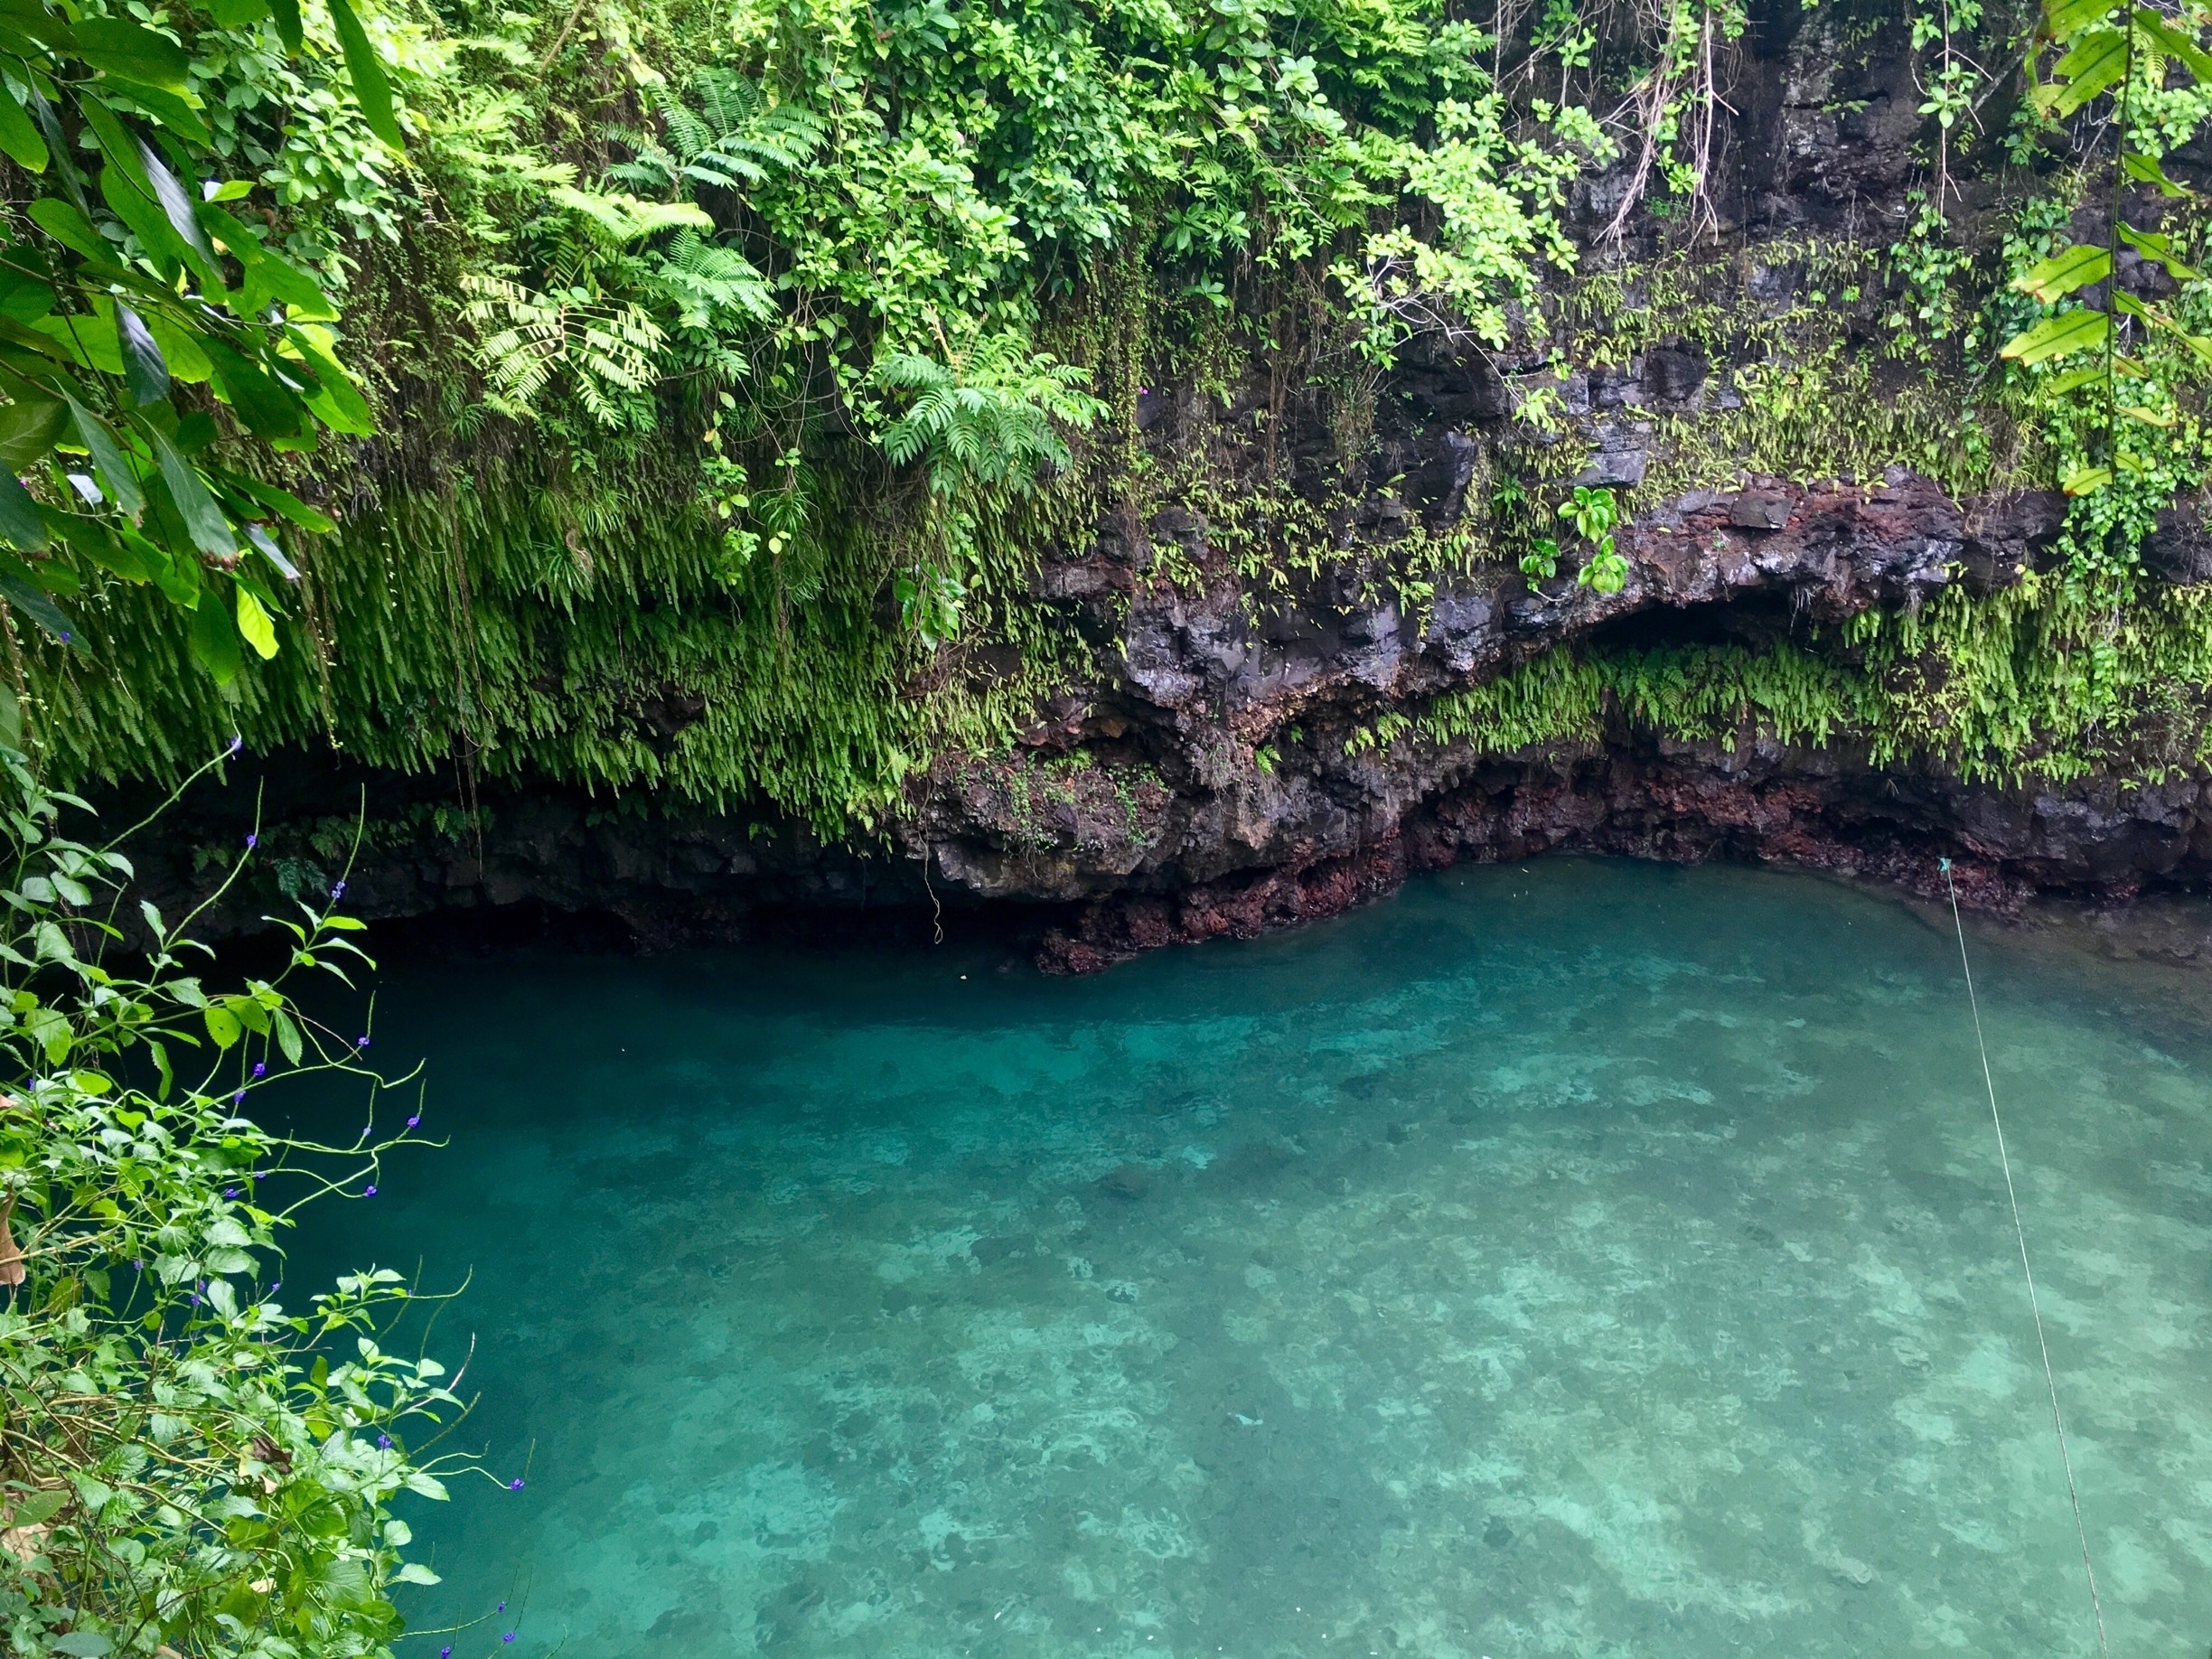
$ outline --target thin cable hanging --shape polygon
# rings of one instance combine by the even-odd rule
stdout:
[[[1978,1006],[1949,858],[1938,859],[1953,914],[1989,1103],[2045,1376],[2057,1439],[2095,1623],[2098,1652],[2108,1659],[2110,1650],[2056,1382],[2027,1243]]]

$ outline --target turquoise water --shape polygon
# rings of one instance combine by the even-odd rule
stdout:
[[[1894,904],[1805,877],[1552,860],[1420,880],[1387,903],[1301,933],[1158,954],[1089,981],[1045,980],[974,951],[566,961],[411,970],[387,977],[379,1051],[427,1054],[443,1151],[409,1154],[293,1267],[345,1253],[474,1279],[436,1338],[449,1355],[474,1333],[469,1440],[520,1493],[476,1483],[415,1517],[445,1583],[408,1604],[417,1623],[472,1620],[460,1655],[955,1655],[2087,1654],[2094,1634],[1952,941]],[[2201,1656],[2212,1629],[2212,1045],[2157,986],[1979,942],[1988,1027],[2115,1654]]]

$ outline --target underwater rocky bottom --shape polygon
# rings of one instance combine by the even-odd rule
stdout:
[[[1804,876],[1561,859],[1421,877],[1389,901],[1303,933],[1158,954],[1092,980],[1051,980],[967,951],[527,961],[403,970],[385,979],[378,1048],[431,1058],[430,1121],[452,1145],[396,1158],[374,1200],[329,1210],[293,1254],[292,1278],[370,1260],[473,1282],[435,1335],[483,1401],[461,1434],[498,1476],[409,1514],[444,1581],[405,1603],[427,1655],[946,1655],[2089,1654],[2095,1636],[1953,941],[1893,903]],[[2176,980],[1975,939],[1984,1015],[2114,1653],[2198,1655],[2212,1639],[2212,1030]]]

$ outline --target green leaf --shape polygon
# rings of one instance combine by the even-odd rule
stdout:
[[[210,15],[219,27],[229,29],[243,29],[270,15],[269,0],[208,0]]]
[[[51,154],[43,137],[11,89],[0,89],[0,150],[32,173],[44,173]]]
[[[365,436],[374,430],[373,417],[365,398],[351,377],[309,336],[308,331],[295,327],[286,330],[286,339],[321,382],[320,391],[306,399],[309,408],[334,431],[351,436]]]
[[[121,170],[122,180],[150,203],[154,194],[151,181],[145,176],[135,141],[114,111],[97,97],[86,97],[80,100],[80,111],[109,163]]]
[[[226,478],[227,484],[272,510],[304,530],[315,534],[330,533],[338,528],[335,521],[314,509],[288,492],[246,476],[232,474]]]
[[[2050,112],[2061,117],[2070,115],[2120,79],[2128,61],[2128,42],[2120,32],[2108,28],[2099,28],[2084,34],[2074,47],[2054,68],[2054,75],[2066,83],[2050,101]]]
[[[0,468],[0,537],[24,551],[44,548],[47,539],[47,530],[34,500],[14,472]]]
[[[273,1016],[278,1046],[287,1062],[295,1066],[300,1063],[304,1050],[303,1036],[297,1025],[287,1013],[279,1008]]]
[[[2106,247],[2076,244],[2042,261],[2012,281],[2010,286],[2048,305],[2078,288],[2102,281],[2111,273],[2111,254]]]
[[[143,192],[133,184],[127,171],[112,164],[100,171],[98,183],[102,199],[139,241],[149,256],[158,262],[182,262],[186,257],[184,246],[176,237],[153,195],[150,183]]]
[[[2162,429],[2174,426],[2178,417],[2171,412],[2137,405],[2121,404],[2115,406],[2115,413],[2139,424]]]
[[[279,257],[262,248],[258,258],[245,264],[245,310],[257,313],[274,302],[289,307],[294,322],[334,321],[339,314],[336,307],[313,279]]]
[[[248,540],[278,572],[287,582],[300,580],[300,571],[282,548],[258,522],[248,522],[242,526]]]
[[[218,288],[222,286],[217,258],[198,220],[192,196],[150,145],[139,140],[140,161],[153,186],[155,198],[177,238],[205,265],[202,276]]]
[[[128,20],[87,17],[76,23],[73,33],[77,52],[89,65],[127,80],[177,93],[188,90],[190,61],[183,49],[164,36]]]
[[[107,425],[72,398],[67,403],[80,440],[88,451],[103,488],[119,509],[136,520],[145,511],[145,498],[136,473]]]
[[[185,96],[125,79],[111,79],[100,84],[102,91],[111,96],[126,97],[156,125],[197,147],[204,147],[212,143],[212,136],[194,108]]]
[[[0,464],[14,473],[27,471],[50,454],[69,416],[66,406],[53,401],[23,399],[0,408]]]
[[[2001,349],[2001,356],[2029,366],[2103,345],[2110,330],[2109,318],[2101,311],[2082,307],[2047,319],[2011,339]]]
[[[433,1586],[442,1582],[440,1577],[423,1564],[417,1562],[408,1562],[402,1565],[394,1578],[395,1582],[428,1586]]]
[[[2120,8],[2114,0],[2045,0],[2043,10],[2043,31],[2049,39],[2060,43],[2068,42],[2084,28],[2091,24],[2106,21]]]
[[[205,552],[227,558],[238,552],[236,541],[220,510],[199,474],[160,431],[148,426],[144,433],[153,450],[164,481],[194,546]]]
[[[36,1493],[22,1502],[6,1519],[6,1524],[13,1527],[29,1527],[42,1523],[61,1510],[69,1500],[70,1495],[67,1491],[50,1490]]]
[[[297,54],[301,50],[304,35],[298,0],[272,0],[272,11],[280,39],[287,53]]]
[[[248,430],[264,438],[298,436],[305,425],[308,412],[303,401],[258,366],[223,342],[209,337],[203,347],[212,364],[217,394],[230,404]]]
[[[117,250],[94,230],[86,215],[74,205],[57,197],[42,197],[33,202],[26,211],[34,223],[66,247],[86,258],[107,261],[113,258]]]
[[[277,653],[278,646],[273,622],[258,599],[240,584],[236,590],[236,619],[239,633],[264,661],[271,659]]]
[[[57,642],[80,651],[84,649],[77,626],[45,593],[16,575],[0,570],[0,595],[12,607],[24,614]]]
[[[57,296],[50,285],[23,271],[12,268],[0,269],[0,314],[20,323],[34,323],[52,312]]]
[[[203,595],[193,612],[192,647],[194,655],[220,684],[228,684],[238,677],[243,666],[237,633],[230,608]]]
[[[2066,495],[2077,497],[2093,493],[2104,488],[2113,481],[2114,473],[2109,467],[2085,465],[2069,473],[2062,482],[2061,488]]]
[[[2122,222],[2117,228],[2119,239],[2144,258],[2160,263],[2175,280],[2184,282],[2201,280],[2202,273],[2180,259],[2174,250],[2170,237],[2164,234],[2143,232]]]
[[[225,1008],[211,1005],[202,1011],[208,1035],[220,1049],[226,1050],[239,1042],[243,1035],[243,1027],[238,1017]]]
[[[2101,384],[2104,379],[2104,369],[2100,365],[2074,370],[2041,382],[2039,389],[2048,396],[2061,396],[2093,383]]]
[[[389,81],[350,0],[329,0],[328,11],[340,41],[348,72],[362,116],[372,131],[396,149],[405,149],[405,140],[395,117]]]
[[[2174,27],[2162,16],[2148,8],[2136,7],[2132,14],[2136,26],[2172,57],[2179,58],[2199,82],[2212,82],[2212,56],[2201,49],[2191,36]]]
[[[168,396],[171,379],[168,367],[157,343],[143,321],[129,306],[117,301],[115,307],[115,331],[122,359],[127,385],[133,402],[143,408],[161,401]]]
[[[90,1632],[72,1632],[52,1639],[50,1651],[58,1654],[70,1655],[72,1659],[103,1659],[111,1653],[113,1645],[108,1637]]]
[[[2138,153],[2127,152],[2121,156],[2122,168],[2126,176],[2134,182],[2152,186],[2168,198],[2179,199],[2188,193],[2185,189],[2166,176],[2157,158]]]

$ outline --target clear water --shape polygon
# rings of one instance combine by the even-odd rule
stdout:
[[[1158,954],[1097,979],[1051,982],[968,952],[569,961],[409,971],[387,979],[380,1049],[426,1054],[448,1151],[408,1155],[293,1270],[343,1253],[475,1279],[437,1335],[448,1354],[474,1332],[473,1443],[520,1493],[478,1482],[415,1518],[445,1581],[410,1605],[417,1622],[480,1621],[415,1650],[540,1655],[952,1655],[2088,1654],[2093,1627],[1952,942],[1896,905],[1805,877],[1560,860],[1425,879],[1376,907],[1295,935]],[[2203,1026],[2116,971],[2027,961],[1983,940],[1985,1015],[2115,1654],[2200,1656],[2212,1640],[2212,1078]]]

